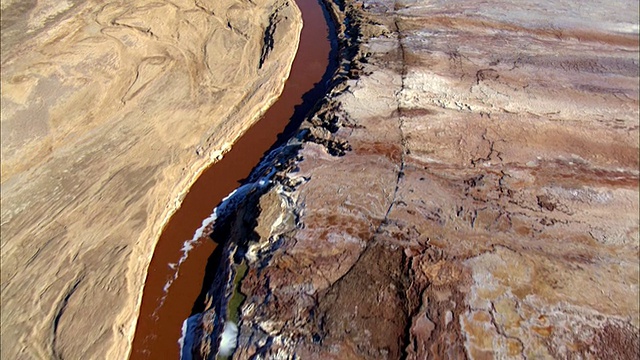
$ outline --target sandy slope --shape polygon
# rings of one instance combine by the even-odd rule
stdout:
[[[227,148],[281,92],[297,47],[302,18],[294,3],[280,0],[68,1],[2,1],[2,358],[93,358],[122,359],[128,354],[147,266],[160,230],[197,174]],[[264,34],[273,34],[271,47]]]

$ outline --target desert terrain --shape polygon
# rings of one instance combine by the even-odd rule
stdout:
[[[185,358],[299,359],[637,359],[640,353],[639,170],[639,14],[637,1],[561,1],[325,0],[338,32],[339,64],[328,91],[292,138],[261,161],[242,187],[220,206],[210,237],[220,244],[209,261],[217,266],[198,313],[189,318]],[[127,358],[147,267],[161,229],[201,170],[222,155],[277,97],[288,74],[301,26],[299,11],[294,3],[277,0],[249,1],[10,1],[2,0],[2,358]]]
[[[2,0],[1,117],[2,148],[1,253],[1,306],[2,310],[1,357],[5,359],[125,359],[129,353],[147,268],[161,230],[198,174],[227,151],[235,140],[260,117],[281,92],[295,54],[302,24],[299,9],[290,1],[272,0],[63,1],[43,0],[26,1]]]
[[[226,217],[213,228],[211,238],[226,245],[213,258],[219,265],[200,314],[192,316],[193,358],[207,358],[226,353],[237,326],[236,359],[298,358],[303,359],[637,359],[639,352],[639,111],[638,4],[633,1],[610,2],[600,1],[431,1],[347,0],[327,2],[339,27],[342,67],[334,78],[333,87],[292,140],[272,159],[264,159],[241,194],[223,205]]]

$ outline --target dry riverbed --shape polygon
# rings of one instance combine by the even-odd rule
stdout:
[[[201,170],[219,158],[280,94],[295,54],[302,24],[299,11],[293,2],[278,0],[237,1],[233,0],[115,1],[22,1],[2,0],[2,213],[1,278],[2,320],[2,359],[49,358],[126,358],[129,352],[147,268],[161,229]]]

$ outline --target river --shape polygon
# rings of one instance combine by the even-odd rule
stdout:
[[[328,80],[335,68],[335,45],[332,49],[333,30],[329,28],[330,18],[319,0],[295,0],[301,10],[304,24],[301,34],[299,47],[288,79],[281,96],[255,125],[247,131],[224,157],[204,172],[190,189],[180,208],[172,217],[166,226],[157,244],[147,275],[138,322],[130,356],[130,360],[155,359],[178,359],[182,323],[188,317],[201,290],[208,258],[215,248],[215,243],[207,237],[198,236],[202,229],[203,219],[207,219],[216,205],[233,190],[237,188],[259,162],[264,153],[276,143],[284,141],[297,126],[319,98],[326,92]]]

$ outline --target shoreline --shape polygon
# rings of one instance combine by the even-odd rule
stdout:
[[[306,142],[322,144],[329,152],[344,153],[349,148],[342,148],[344,144],[334,143],[331,137],[317,137],[309,132],[310,127],[317,126],[329,128],[334,124],[325,121],[310,123],[311,118],[326,109],[337,92],[344,90],[346,81],[359,73],[359,64],[355,59],[360,51],[359,32],[362,19],[357,19],[348,26],[344,26],[346,17],[331,0],[321,0],[323,9],[329,17],[335,34],[336,45],[331,48],[335,55],[335,67],[327,80],[327,89],[304,117],[298,128],[294,130],[287,140],[274,147],[270,151],[253,170],[241,187],[244,191],[239,194],[235,192],[227,198],[224,213],[218,215],[209,235],[218,244],[216,250],[209,260],[203,288],[196,304],[197,311],[184,324],[181,340],[191,346],[193,359],[205,359],[218,353],[217,337],[222,339],[222,353],[235,356],[234,352],[228,353],[228,343],[237,341],[227,339],[226,327],[236,324],[227,318],[233,319],[240,315],[241,300],[239,304],[230,304],[244,297],[239,288],[246,275],[246,263],[234,264],[233,258],[235,253],[247,251],[246,241],[255,245],[253,241],[245,239],[253,238],[245,221],[250,218],[260,221],[258,203],[262,206],[263,197],[268,197],[275,191],[279,193],[280,200],[271,200],[264,203],[281,209],[274,214],[270,208],[262,208],[269,213],[267,223],[275,220],[275,225],[266,225],[269,229],[260,229],[260,242],[271,242],[264,238],[266,232],[274,236],[274,231],[283,232],[291,227],[292,215],[284,204],[292,200],[285,200],[288,192],[281,187],[296,187],[295,180],[291,183],[287,180],[284,174],[293,170],[297,163],[296,156],[301,145]],[[201,353],[198,349],[204,348],[211,352]],[[345,32],[349,32],[353,37],[344,37]],[[232,216],[236,212],[241,215]],[[182,351],[190,351],[187,347]],[[241,356],[249,356],[245,352]]]
[[[190,308],[194,303],[185,304],[191,297],[191,290],[195,288],[196,296],[201,284],[200,263],[205,264],[212,245],[201,243],[211,241],[204,237],[197,241],[197,249],[191,252],[188,259],[180,269],[179,278],[174,278],[178,269],[164,270],[167,262],[174,263],[175,259],[171,256],[176,246],[170,244],[187,236],[185,231],[191,226],[178,225],[190,219],[199,219],[209,215],[212,209],[205,210],[201,203],[217,204],[217,194],[226,195],[238,185],[230,186],[230,182],[237,177],[237,185],[248,175],[250,171],[268,151],[264,151],[287,135],[287,129],[293,126],[308,108],[312,106],[314,96],[325,93],[322,89],[326,78],[333,70],[331,63],[328,70],[325,63],[329,52],[329,42],[325,37],[326,18],[315,0],[299,2],[298,6],[302,11],[304,26],[300,38],[301,44],[292,66],[292,70],[283,92],[278,100],[247,133],[243,135],[228,155],[203,173],[192,187],[186,200],[185,208],[181,208],[161,237],[149,269],[154,273],[148,276],[143,297],[141,319],[138,323],[134,343],[135,359],[142,358],[142,349],[148,349],[152,357],[154,353],[163,352],[170,353],[172,346],[159,345],[170,341],[170,329],[176,328],[173,324],[186,307]],[[160,294],[159,289],[164,283],[165,272],[176,281],[168,291]],[[163,300],[157,306],[164,304],[159,310],[153,299],[165,298],[169,296],[166,304]],[[199,213],[206,210],[206,215]],[[193,236],[189,232],[188,239]],[[149,315],[153,309],[153,317]]]
[[[199,166],[197,162],[192,164],[196,169],[186,181],[177,183],[176,188],[182,188],[172,199],[169,203],[174,205],[162,217],[161,223],[155,232],[153,232],[153,250],[142,252],[149,255],[144,262],[142,277],[146,278],[149,265],[154,254],[157,243],[165,228],[173,216],[180,208],[184,199],[187,195],[194,184],[203,173],[218,162],[222,160],[227,152],[231,151],[235,143],[257,122],[261,119],[263,115],[279,98],[283,90],[290,73],[292,64],[299,45],[299,35],[302,28],[302,22],[298,21],[299,27],[293,32],[299,34],[295,38],[295,44],[293,54],[285,75],[280,79],[277,93],[275,93],[260,107],[259,111],[245,111],[254,114],[250,121],[240,122],[243,126],[238,132],[234,133],[234,137],[225,141],[220,149],[211,148],[209,151],[208,160],[202,162]],[[131,325],[129,340],[129,349],[127,353],[127,360],[131,355],[131,343],[133,342],[138,316],[136,315],[133,321],[128,321]],[[135,303],[136,314],[139,313],[144,289],[144,281],[141,286],[137,286],[140,290]],[[130,262],[139,265],[138,260],[135,255],[130,258]],[[243,112],[240,110],[235,113]]]

